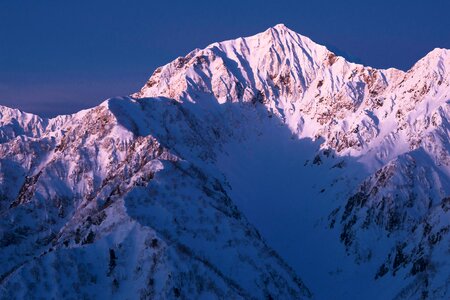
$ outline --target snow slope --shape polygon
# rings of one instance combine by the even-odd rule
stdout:
[[[0,122],[0,255],[5,258],[0,269],[0,294],[5,298],[28,298],[34,295],[62,298],[74,297],[153,298],[252,298],[295,299],[312,296],[317,299],[444,299],[450,296],[448,253],[449,235],[450,160],[449,156],[450,50],[436,48],[406,72],[394,69],[379,70],[350,62],[280,24],[254,36],[212,44],[202,50],[198,49],[156,70],[141,90],[129,97],[109,99],[97,107],[73,115],[44,119],[2,106]]]
[[[172,152],[150,135],[151,123],[165,123],[164,117],[176,117],[183,110],[166,100],[154,100],[146,112],[142,110],[145,103],[128,98],[107,100],[96,108],[68,117],[55,132],[51,127],[36,137],[19,136],[1,145],[2,171],[1,251],[3,257],[1,282],[3,298],[31,298],[39,296],[61,298],[71,297],[102,298],[198,298],[211,295],[221,298],[308,297],[310,293],[293,271],[261,238],[257,230],[246,221],[223,189],[221,182]],[[190,125],[185,121],[180,129],[191,133]],[[49,125],[62,120],[47,120]]]

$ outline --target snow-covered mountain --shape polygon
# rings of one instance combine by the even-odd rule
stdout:
[[[202,50],[198,49],[156,70],[141,90],[129,97],[109,99],[96,107],[70,115],[47,119],[4,107],[0,109],[0,253],[0,294],[2,298],[54,297],[59,298],[144,298],[295,299],[312,297],[318,299],[444,299],[450,297],[449,233],[450,227],[450,158],[449,154],[450,50],[434,49],[407,72],[394,69],[380,70],[352,63],[280,24],[254,36],[212,44]]]

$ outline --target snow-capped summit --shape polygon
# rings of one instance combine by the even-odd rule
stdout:
[[[449,49],[434,49],[406,72],[392,68],[383,70],[350,62],[281,24],[256,35],[212,44],[203,49],[197,49],[155,70],[142,89],[130,97],[112,98],[93,108],[70,115],[47,119],[0,106],[0,255],[5,261],[0,267],[0,298],[29,298],[36,295],[49,298],[171,298],[293,299],[313,297],[321,299],[444,299],[450,296],[450,265],[447,258],[450,226],[450,148],[449,135],[450,71]]]
[[[161,68],[157,69],[142,90],[133,96],[139,97],[166,96],[179,100],[184,97],[194,101],[192,93],[213,93],[220,102],[229,101],[250,101],[278,95],[280,92],[276,91],[277,85],[289,83],[290,87],[289,93],[300,95],[306,86],[315,76],[315,71],[324,60],[328,59],[328,55],[333,55],[327,49],[292,31],[280,24],[254,36],[212,44],[201,50],[194,50],[185,57],[181,57]]]

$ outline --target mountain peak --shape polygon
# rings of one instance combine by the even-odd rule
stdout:
[[[438,55],[448,55],[450,54],[450,50],[445,48],[437,48],[439,47],[435,48],[431,51],[430,50],[429,54]]]
[[[272,27],[270,27],[265,31],[254,36],[263,36],[268,34],[271,36],[271,40],[275,43],[281,43],[292,42],[302,44],[307,42],[310,46],[315,45],[319,46],[324,47],[314,42],[310,39],[308,37],[304,36],[289,28],[283,23],[279,23]]]
[[[408,72],[415,72],[419,70],[423,73],[436,72],[443,76],[447,76],[450,69],[450,50],[443,48],[435,48],[418,61]]]
[[[266,100],[272,97],[277,97],[287,91],[290,95],[301,95],[307,86],[315,77],[315,73],[322,66],[323,62],[336,61],[335,56],[324,46],[320,45],[288,28],[283,24],[278,24],[265,31],[252,36],[214,43],[201,50],[197,50],[162,67],[158,68],[141,91],[132,96],[139,98],[163,96],[179,100],[186,95],[194,95],[187,90],[194,88],[199,93],[213,94],[221,102],[242,100],[246,101],[258,98],[264,90]],[[283,85],[287,88],[279,91],[274,91]],[[232,86],[228,86],[231,82]]]
[[[274,26],[270,28],[281,31],[293,31],[289,29],[285,24],[281,23],[277,24]]]
[[[432,50],[423,57],[420,61],[424,60],[428,61],[445,60],[449,60],[450,55],[450,51],[449,49],[441,48],[435,48]]]

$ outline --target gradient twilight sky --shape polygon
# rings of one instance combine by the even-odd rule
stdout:
[[[229,0],[225,1],[201,0],[197,1],[87,0],[70,1],[56,0],[0,0],[0,104],[18,108],[45,116],[75,112],[80,109],[96,105],[106,98],[119,95],[127,95],[140,89],[155,68],[189,52],[195,48],[202,48],[213,42],[256,34],[278,23],[283,23],[294,31],[307,36],[354,61],[379,68],[395,67],[406,70],[435,47],[450,48],[450,0],[394,0],[290,1],[286,0],[268,1]]]

